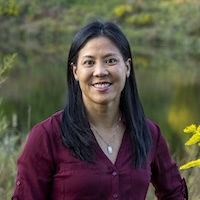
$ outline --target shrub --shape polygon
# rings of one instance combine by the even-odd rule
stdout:
[[[3,0],[0,0],[0,15],[9,15],[9,16],[13,15],[15,16],[19,14],[19,7],[16,1],[17,0],[5,0],[7,1]]]
[[[18,153],[15,148],[16,140],[17,137],[13,135],[12,138],[10,134],[13,131],[9,129],[9,122],[2,111],[0,109],[0,178],[0,194],[1,200],[8,199],[10,198],[12,187],[13,180],[15,176],[15,166],[16,154]],[[10,68],[11,68],[13,60],[15,56],[16,55],[1,56],[0,54],[0,87],[6,78],[3,75],[4,72]],[[0,100],[0,108],[2,105],[2,97]]]
[[[128,24],[139,26],[146,26],[154,24],[154,17],[149,14],[145,14],[145,13],[143,14],[133,15],[129,17],[127,17],[125,21],[126,21],[127,25]]]
[[[114,12],[116,16],[120,18],[125,16],[127,14],[131,13],[133,10],[132,6],[127,4],[122,4],[114,8]]]

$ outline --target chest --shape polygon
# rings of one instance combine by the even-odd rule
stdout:
[[[99,148],[98,151],[102,151],[103,154],[114,164],[115,164],[118,155],[121,147],[122,145],[123,135],[124,137],[125,126],[120,126],[116,133],[118,134],[114,134],[111,138],[107,139],[104,139],[107,137],[102,137],[101,135],[96,132],[94,132],[94,135],[96,140],[97,148]]]
[[[95,164],[92,164],[81,161],[76,158],[72,156],[68,149],[63,149],[57,154],[60,155],[53,178],[51,199],[53,200],[58,199],[58,193],[59,195],[59,199],[66,200],[84,199],[91,200],[100,200],[104,199],[109,200],[114,198],[127,200],[132,199],[145,199],[146,194],[148,189],[151,178],[151,172],[150,165],[148,165],[144,168],[138,169],[131,167],[131,159],[132,155],[130,149],[130,145],[123,138],[117,155],[115,163],[114,165],[98,145],[96,148],[95,155]]]
[[[126,167],[119,169],[114,166],[103,166],[99,167],[93,166],[87,166],[81,163],[72,164],[65,164],[59,167],[58,172],[54,175],[53,182],[53,187],[52,191],[54,191],[52,195],[52,200],[57,199],[58,195],[59,194],[63,200],[82,199],[100,200],[105,199],[113,199],[113,197],[118,197],[118,199],[133,199],[137,193],[137,197],[144,197],[140,199],[144,199],[148,189],[151,177],[151,172],[147,169],[134,169]]]

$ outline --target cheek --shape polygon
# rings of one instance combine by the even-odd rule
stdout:
[[[127,76],[126,72],[122,72],[121,75],[121,81],[120,79],[121,85],[121,89],[123,90],[124,89],[127,78]]]
[[[121,83],[122,91],[124,89],[126,81],[126,77],[124,77],[123,81]]]
[[[124,89],[126,80],[126,75],[123,70],[123,73],[121,70],[121,72],[117,74],[117,79],[114,81],[116,81],[116,85],[115,85],[118,89],[116,90],[121,91]]]
[[[84,85],[89,85],[91,83],[92,77],[91,79],[91,74],[89,70],[78,70],[76,74],[77,79],[79,82],[81,88],[84,87],[86,86]]]
[[[74,71],[74,78],[75,76],[76,80],[80,80],[79,81],[83,79],[84,75],[84,71],[79,68],[75,70]]]
[[[124,83],[125,83],[127,76],[127,71],[125,70],[119,70],[118,72],[118,76],[121,82]]]

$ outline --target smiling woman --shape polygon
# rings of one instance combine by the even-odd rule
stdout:
[[[114,109],[119,107],[120,97],[121,92],[125,85],[126,78],[128,78],[130,73],[130,63],[124,61],[123,57],[119,50],[116,46],[111,40],[103,36],[92,39],[86,43],[84,47],[80,50],[77,62],[78,63],[73,65],[73,71],[75,78],[79,83],[81,89],[83,101],[87,110],[87,105],[90,105],[90,107],[96,107],[96,103],[106,103]],[[93,117],[90,118],[93,119]]]
[[[18,174],[13,199],[46,200],[62,199],[67,200],[83,199],[100,200],[123,199],[127,200],[132,199],[145,200],[150,182],[155,186],[155,193],[159,200],[170,199],[182,200],[187,198],[187,187],[169,153],[166,142],[158,126],[146,118],[139,98],[135,78],[131,52],[128,41],[122,32],[113,22],[93,22],[84,27],[78,32],[73,41],[69,52],[67,73],[68,89],[67,101],[64,109],[33,127],[21,155],[18,160]]]

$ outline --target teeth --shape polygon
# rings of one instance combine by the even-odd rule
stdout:
[[[94,87],[97,88],[105,88],[110,86],[110,84],[108,83],[105,83],[101,84],[94,84]]]

